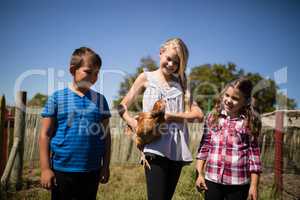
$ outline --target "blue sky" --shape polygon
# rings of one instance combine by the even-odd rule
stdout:
[[[158,61],[159,47],[167,39],[171,37],[180,37],[187,43],[190,53],[188,68],[207,63],[218,63],[225,64],[232,61],[247,72],[259,72],[262,76],[274,79],[274,73],[287,66],[287,80],[279,82],[279,87],[287,91],[289,97],[296,99],[299,108],[300,100],[300,94],[297,89],[299,72],[300,32],[300,2],[295,0],[250,0],[238,1],[166,0],[118,0],[88,1],[54,0],[50,1],[30,0],[25,1],[8,0],[1,1],[0,14],[0,56],[1,60],[0,85],[0,93],[5,94],[9,103],[14,104],[14,89],[16,85],[28,92],[28,99],[37,92],[46,93],[53,82],[53,89],[57,89],[71,80],[68,70],[68,63],[73,50],[81,46],[87,46],[99,53],[103,60],[102,74],[95,88],[104,94],[110,102],[116,97],[120,82],[126,74],[133,73],[139,64],[142,57],[151,56]],[[35,73],[41,75],[29,75]]]

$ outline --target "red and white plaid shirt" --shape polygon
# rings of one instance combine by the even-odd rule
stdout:
[[[261,169],[260,152],[257,139],[251,136],[249,132],[250,130],[244,126],[244,117],[242,116],[235,118],[230,118],[223,113],[219,119],[219,126],[215,127],[209,127],[208,123],[211,118],[209,115],[207,118],[204,125],[204,132],[198,151],[197,159],[202,160],[206,160],[205,178],[214,182],[229,185],[240,185],[250,183],[250,173],[261,173]]]

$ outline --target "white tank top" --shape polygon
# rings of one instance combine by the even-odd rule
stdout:
[[[190,151],[188,147],[189,136],[188,131],[187,124],[185,123],[172,122],[165,125],[167,127],[166,131],[162,132],[162,137],[158,140],[151,143],[145,146],[144,150],[145,154],[147,152],[159,155],[175,161],[179,161],[192,162],[192,156]],[[183,94],[182,89],[178,81],[172,82],[169,87],[165,87],[160,84],[156,76],[153,75],[153,72],[144,72],[146,76],[148,81],[148,85],[143,95],[143,112],[147,112],[151,111],[155,102],[160,99],[166,99],[166,112],[184,112]]]

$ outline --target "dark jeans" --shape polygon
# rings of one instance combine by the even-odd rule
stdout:
[[[245,185],[226,185],[215,183],[207,180],[205,181],[208,188],[207,192],[206,190],[205,193],[205,200],[225,200],[223,199],[230,200],[245,200],[247,199],[250,185],[249,184]]]
[[[147,187],[147,192],[148,200],[171,200],[175,190],[178,181],[180,176],[181,170],[183,166],[183,162],[177,161],[172,161],[164,157],[159,156],[151,154],[147,154],[146,157],[151,167],[150,171],[147,167],[145,170],[146,179]]]
[[[54,170],[55,175],[56,179],[56,185],[52,190],[51,199],[54,200],[95,200],[96,198],[99,183],[100,177],[100,170],[88,172],[75,172],[77,173],[69,172],[62,172]]]

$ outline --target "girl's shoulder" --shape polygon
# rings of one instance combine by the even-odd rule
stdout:
[[[153,83],[154,84],[159,82],[158,75],[159,77],[158,72],[158,70],[153,70],[155,71],[145,71],[138,76],[141,76],[141,79],[143,79],[145,83],[146,88],[147,87],[149,83]]]
[[[220,126],[222,126],[224,122],[224,118],[220,117],[219,113],[217,111],[213,110],[211,111],[207,114],[206,115],[204,121],[204,122],[206,126],[206,127],[213,128],[220,128]]]
[[[142,74],[141,72],[141,76],[143,74],[146,78],[157,77],[158,77],[158,68],[157,70],[151,71],[144,71]]]
[[[146,88],[150,85],[157,85],[158,81],[157,74],[157,70],[153,71],[145,71],[139,74],[134,83],[135,86],[137,87],[141,87]]]
[[[204,119],[204,121],[208,123],[212,121],[215,115],[216,114],[212,111],[211,111],[207,113]]]
[[[139,74],[135,81],[135,84],[142,86],[145,86],[146,85],[148,81],[146,72],[143,72]]]

